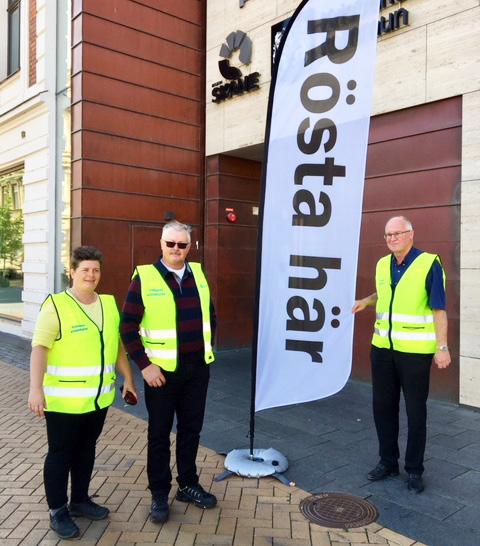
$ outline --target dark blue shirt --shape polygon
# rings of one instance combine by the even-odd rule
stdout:
[[[443,279],[443,269],[439,260],[440,259],[436,259],[426,277],[426,290],[428,295],[430,308],[437,310],[446,310],[446,296]],[[392,286],[396,286],[407,269],[413,262],[423,251],[416,248],[412,247],[402,262],[399,265],[394,255],[392,253]]]

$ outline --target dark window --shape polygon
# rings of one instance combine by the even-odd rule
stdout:
[[[20,0],[8,0],[8,6],[7,10],[8,14],[8,54],[7,77],[18,71],[20,68]]]

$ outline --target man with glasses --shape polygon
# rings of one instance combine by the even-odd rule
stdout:
[[[147,472],[152,498],[150,519],[155,523],[165,523],[169,516],[168,494],[171,488],[170,453],[170,435],[175,415],[177,420],[176,453],[178,490],[175,499],[204,508],[213,508],[217,502],[215,496],[205,491],[200,485],[196,465],[196,459],[203,422],[209,377],[209,365],[215,360],[212,347],[215,325],[215,315],[206,278],[199,263],[185,261],[191,246],[191,227],[172,220],[163,227],[161,242],[162,256],[155,264],[136,266],[122,312],[121,335],[128,354],[141,370],[145,384],[145,401],[149,417],[148,432]]]
[[[432,357],[439,369],[447,368],[451,360],[447,342],[447,322],[445,288],[445,275],[438,255],[421,251],[413,246],[414,232],[411,222],[403,216],[391,218],[386,224],[384,237],[391,254],[380,259],[376,268],[376,292],[355,302],[352,310],[355,314],[369,306],[376,305],[376,316],[371,353],[374,418],[378,437],[380,462],[368,475],[368,480],[377,481],[399,474],[398,457],[399,409],[400,391],[404,392],[408,424],[408,434],[405,458],[405,469],[408,475],[407,487],[419,494],[424,488],[422,475],[426,436],[427,401]]]

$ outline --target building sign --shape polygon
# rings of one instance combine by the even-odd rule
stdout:
[[[378,24],[377,36],[379,37],[385,34],[393,32],[405,26],[409,26],[409,11],[402,7],[385,15],[386,16],[381,15]],[[275,57],[282,37],[291,18],[287,18],[271,27],[271,49],[272,55],[271,60],[272,70],[275,63]],[[380,14],[384,10],[395,5],[400,3],[406,0],[380,0],[379,9]]]
[[[385,34],[393,32],[409,24],[409,11],[402,7],[400,9],[390,12],[387,17],[381,15],[378,24],[377,36],[381,36]],[[380,0],[380,5],[379,7],[380,13],[385,9],[395,5],[400,4],[402,0]]]
[[[219,54],[222,59],[218,64],[220,73],[226,81],[220,81],[212,84],[212,101],[216,103],[222,102],[228,98],[258,89],[259,87],[258,82],[260,75],[257,71],[244,76],[239,68],[230,64],[230,60],[235,52],[239,50],[239,60],[244,65],[249,65],[251,61],[252,51],[252,42],[245,32],[238,30],[229,34],[226,39],[226,42],[222,44]]]

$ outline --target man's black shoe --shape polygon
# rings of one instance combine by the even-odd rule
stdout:
[[[65,506],[54,512],[54,515],[50,514],[50,528],[62,539],[69,539],[74,538],[79,536],[80,532],[79,528],[71,518],[68,508]]]
[[[151,522],[156,523],[164,523],[168,520],[169,514],[169,510],[168,497],[161,495],[155,495],[152,499],[150,518]]]
[[[176,495],[176,500],[183,502],[191,503],[201,508],[207,509],[215,507],[217,503],[217,499],[214,495],[205,491],[200,484],[193,486],[188,486],[183,488],[179,488]]]
[[[109,514],[109,509],[94,502],[90,499],[80,503],[75,503],[71,502],[69,507],[71,516],[78,517],[84,517],[91,520],[102,520],[106,518]]]
[[[417,493],[421,493],[424,489],[424,485],[422,476],[417,474],[409,474],[408,476],[407,485],[408,489],[416,492]]]
[[[367,476],[368,480],[373,481],[379,481],[391,476],[396,476],[399,474],[399,470],[398,466],[394,467],[387,467],[382,463],[378,463],[376,467],[369,472]]]

